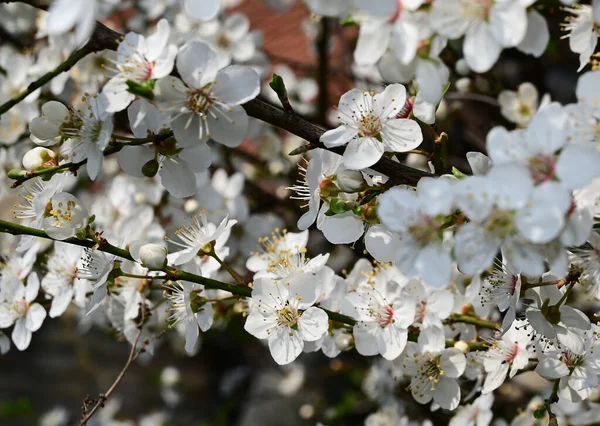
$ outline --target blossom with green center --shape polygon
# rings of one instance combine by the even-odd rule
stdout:
[[[406,102],[406,88],[400,84],[391,84],[381,93],[370,92],[353,89],[344,94],[340,99],[338,109],[340,126],[323,134],[320,139],[326,147],[330,148],[347,145],[343,157],[345,166],[352,170],[359,170],[372,166],[383,156],[384,152],[406,152],[419,146],[423,139],[420,128],[415,121],[405,118],[398,117]]]
[[[287,364],[295,360],[302,351],[306,342],[313,342],[322,338],[327,331],[329,326],[327,314],[321,309],[311,306],[315,302],[317,291],[317,284],[315,279],[304,281],[301,286],[289,286],[284,283],[274,281],[266,277],[255,279],[250,306],[250,312],[245,324],[246,331],[260,339],[267,339],[271,354],[276,362],[281,365]],[[314,297],[303,297],[304,294],[314,294]]]

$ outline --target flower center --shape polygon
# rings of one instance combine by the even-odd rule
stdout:
[[[368,113],[361,118],[359,122],[359,135],[362,137],[374,137],[378,136],[382,128],[382,124],[380,118],[376,115],[372,113]]]
[[[519,104],[518,112],[520,116],[527,118],[531,117],[533,112],[529,105],[522,103]]]
[[[548,181],[554,177],[555,173],[555,161],[553,156],[549,155],[539,155],[529,160],[528,168],[533,179],[537,184]]]
[[[463,0],[462,5],[463,6],[462,11],[463,16],[470,17],[480,20],[485,20],[488,16],[490,12],[492,5],[492,0]]]
[[[66,203],[66,207],[64,202],[59,202],[55,210],[52,205],[52,200],[51,198],[46,206],[46,212],[47,216],[54,217],[55,221],[54,226],[59,227],[64,227],[65,223],[69,223],[72,219],[72,212],[76,205],[75,201],[69,200]]]
[[[394,323],[394,312],[393,308],[389,305],[385,305],[377,310],[370,308],[371,314],[376,320],[378,324],[382,329]]]
[[[439,228],[434,219],[426,216],[422,216],[420,223],[410,226],[408,229],[413,239],[419,246],[424,247],[437,238]]]
[[[415,362],[420,362],[420,366],[416,376],[416,380],[411,381],[411,391],[416,395],[423,397],[426,391],[434,391],[436,386],[439,381],[440,377],[444,375],[444,372],[440,364],[440,356],[431,356],[431,354],[415,354]],[[420,356],[421,360],[418,359]]]
[[[224,49],[228,49],[231,45],[232,44],[230,39],[223,34],[222,33],[218,35],[217,40],[217,45],[222,48]]]
[[[23,300],[17,301],[13,304],[13,310],[15,311],[19,318],[22,318],[26,316],[29,307],[29,303],[24,299]]]
[[[418,322],[423,322],[424,318],[425,318],[426,308],[427,305],[426,302],[422,302],[417,304],[416,308],[415,321]]]
[[[514,226],[513,219],[514,213],[508,210],[494,209],[491,213],[488,219],[485,227],[486,231],[487,231],[498,237],[504,238],[513,234],[516,233],[516,227]]]
[[[585,354],[576,354],[571,351],[567,349],[561,355],[561,360],[571,371],[575,368],[582,365],[585,359]]]
[[[199,115],[206,115],[206,112],[211,108],[213,104],[213,100],[211,92],[209,90],[202,88],[204,89],[188,90],[188,96],[185,102],[185,107],[190,110]]]
[[[297,309],[290,306],[286,306],[278,310],[277,315],[277,324],[280,326],[286,326],[291,328],[295,328],[297,326],[297,322],[299,317]]]

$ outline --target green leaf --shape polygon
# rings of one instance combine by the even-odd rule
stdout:
[[[153,91],[156,81],[157,80],[149,80],[141,83],[127,79],[126,83],[128,87],[127,91],[137,96],[150,100],[154,100],[154,95]]]
[[[16,169],[12,169],[7,173],[8,178],[15,180],[21,180],[27,177],[27,170]]]
[[[354,19],[352,15],[349,15],[347,16],[341,20],[340,19],[340,24],[344,27],[350,27],[357,26],[358,24]]]
[[[268,84],[277,95],[281,103],[285,110],[292,109],[290,104],[286,87],[284,81],[282,77],[274,73],[271,82]]]
[[[445,86],[443,91],[442,98],[440,99],[443,99],[449,89],[451,85],[451,84],[449,81]],[[435,110],[437,111],[441,103],[441,100],[440,101],[436,106]]]
[[[288,155],[293,156],[305,153],[311,149],[311,144],[305,144],[289,152]]]
[[[455,167],[453,165],[452,169],[452,173],[456,178],[461,179],[468,177],[469,176],[463,173]]]
[[[539,419],[543,418],[543,417],[546,412],[546,407],[542,405],[543,406],[541,406],[533,412],[533,415],[535,419]]]

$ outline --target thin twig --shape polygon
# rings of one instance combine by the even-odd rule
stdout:
[[[220,289],[242,297],[251,297],[252,293],[252,288],[245,286],[225,283],[174,268],[170,266],[166,266],[161,270],[166,273],[169,279],[175,281],[188,281],[204,285],[207,289]],[[84,240],[80,240],[76,238],[71,238],[62,241],[64,242],[85,247],[92,247],[97,246],[97,250],[109,253],[129,260],[133,260],[130,254],[127,250],[116,247],[104,240],[99,245],[96,241]],[[44,231],[5,221],[0,220],[0,232],[9,233],[15,235],[29,235],[52,240]],[[492,328],[498,326],[494,323],[469,316],[457,316],[451,320],[454,322],[462,322],[479,325],[483,327]],[[331,320],[350,325],[356,324],[356,320],[346,315],[324,309]],[[473,342],[469,344],[469,349],[473,351],[480,350],[485,350],[487,344],[480,342]],[[418,333],[409,333],[409,340],[416,342],[418,338]],[[456,343],[452,340],[447,340],[446,345],[450,347]]]
[[[308,141],[311,145],[311,149],[316,147],[327,149],[320,141],[320,137],[325,131],[321,128],[296,115],[292,115],[259,99],[254,99],[243,105],[248,115],[285,130]],[[421,178],[434,176],[429,173],[421,171],[384,157],[370,168],[387,176],[391,184],[397,185],[399,184],[416,185]],[[116,50],[123,35],[97,22],[93,35],[86,45],[90,53],[105,49]],[[339,154],[343,154],[344,147],[328,149]]]
[[[140,323],[138,326],[138,331],[132,345],[127,361],[118,376],[106,392],[99,395],[99,397],[92,409],[88,411],[84,410],[85,414],[78,426],[86,426],[91,417],[95,414],[98,409],[104,407],[106,400],[110,397],[123,378],[135,359],[141,354],[144,349],[144,346],[137,351],[136,350],[137,345],[142,333],[145,316],[145,299],[143,296],[140,309],[141,313]]]
[[[494,98],[490,96],[476,93],[448,92],[450,93],[446,93],[445,98],[448,101],[454,101],[452,100],[461,101],[468,100],[487,104],[494,107],[500,107],[499,102]]]

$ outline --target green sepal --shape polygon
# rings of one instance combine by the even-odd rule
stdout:
[[[154,95],[153,90],[156,82],[155,78],[151,80],[148,80],[140,83],[132,80],[127,80],[126,83],[128,92],[145,99],[152,100],[154,99]]]
[[[21,180],[27,177],[28,170],[14,169],[13,169],[8,172],[7,176],[11,179],[16,180]]]
[[[467,177],[469,176],[463,173],[455,167],[453,165],[452,170],[452,175],[458,179],[462,179]]]
[[[340,20],[340,25],[344,27],[349,27],[358,26],[358,24],[354,19],[352,15],[349,15],[344,18]]]
[[[159,169],[159,164],[157,160],[155,159],[151,159],[143,165],[142,169],[142,173],[147,177],[154,177],[157,173]]]
[[[546,407],[542,405],[543,406],[541,406],[533,412],[533,416],[535,419],[539,419],[543,418],[546,412]]]

